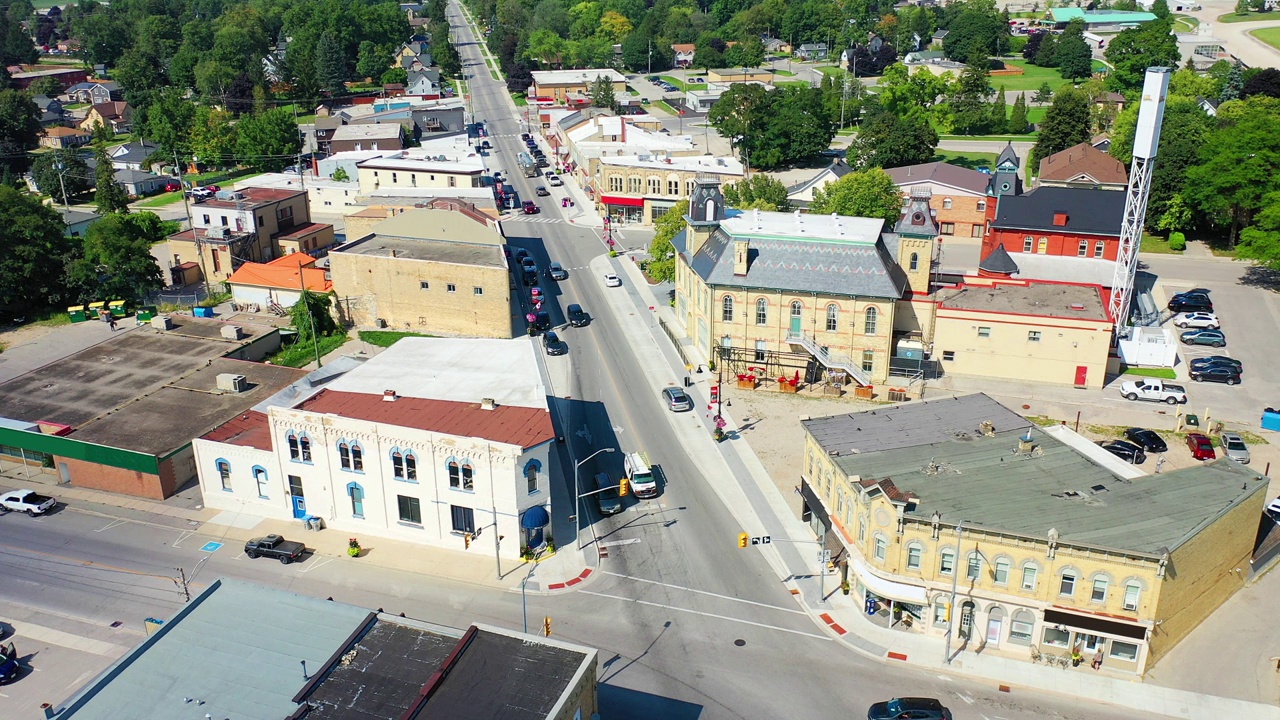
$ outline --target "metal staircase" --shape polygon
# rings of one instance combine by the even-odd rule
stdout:
[[[803,333],[789,332],[786,340],[790,345],[802,347],[809,353],[821,364],[829,370],[840,370],[845,372],[862,386],[870,386],[870,380],[860,366],[854,362],[852,358],[838,353],[834,353],[818,344],[815,339]]]

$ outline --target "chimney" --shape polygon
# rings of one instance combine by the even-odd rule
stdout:
[[[480,406],[482,410],[493,410],[497,409],[497,404],[494,398],[482,398]]]
[[[734,275],[738,277],[746,276],[749,268],[749,240],[734,240]]]
[[[983,435],[987,437],[991,437],[995,435],[994,424],[991,420],[985,420],[980,423],[980,428]]]
[[[1025,454],[1029,453],[1033,450],[1034,446],[1030,429],[1028,429],[1025,435],[1019,438],[1017,452],[1021,454]]]
[[[1053,225],[1060,227],[1066,226],[1068,219],[1068,215],[1065,213],[1054,213],[1053,218]]]
[[[384,390],[383,398],[382,398],[384,402],[393,402],[397,400],[398,396],[395,390],[391,389],[386,389],[388,390]]]

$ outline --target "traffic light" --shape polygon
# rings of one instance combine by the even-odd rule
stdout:
[[[741,532],[738,536],[738,548],[744,548],[748,547],[749,541],[749,535],[745,532]]]
[[[543,631],[545,637],[549,637],[551,634],[551,619],[548,615],[544,619]]]
[[[620,497],[624,497],[629,495],[629,479],[625,477],[620,479],[618,492]]]
[[[468,550],[472,540],[472,533],[464,533],[464,548]]]

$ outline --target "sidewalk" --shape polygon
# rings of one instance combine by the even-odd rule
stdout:
[[[1021,687],[1084,697],[1138,710],[1194,720],[1219,720],[1224,717],[1246,717],[1258,720],[1280,720],[1280,708],[1157,685],[1125,677],[1111,677],[1088,670],[1049,667],[987,653],[958,652],[950,665],[942,657],[946,647],[942,639],[876,626],[865,618],[859,602],[840,592],[835,575],[827,575],[824,598],[818,587],[823,584],[815,573],[817,543],[810,529],[794,515],[748,444],[735,439],[716,444],[711,438],[712,428],[704,416],[705,436],[680,438],[695,462],[721,466],[709,468],[707,477],[728,508],[751,535],[770,534],[775,542],[761,548],[762,553],[805,610],[848,647],[870,658],[987,681],[1003,687]],[[690,366],[706,361],[675,322],[674,314],[666,304],[657,302],[635,263],[628,258],[598,258],[592,262],[593,273],[608,265],[628,278],[629,297],[610,295],[611,304],[633,303],[639,307],[619,308],[618,316],[645,318],[626,331],[651,383],[660,386],[687,374],[684,361],[664,336],[668,331],[682,350]],[[708,379],[689,387],[690,394],[704,407],[709,404]],[[729,412],[721,412],[732,438],[738,426]],[[731,471],[732,483],[720,483],[726,463]]]

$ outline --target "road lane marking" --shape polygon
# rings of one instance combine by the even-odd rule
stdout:
[[[115,527],[125,524],[128,521],[121,519],[111,520],[106,526],[94,531],[96,533],[100,533]]]
[[[179,548],[181,542],[187,539],[195,533],[191,531],[183,531],[179,536],[177,540],[170,546],[174,548]]]
[[[805,611],[748,600],[672,584],[606,571],[601,571],[602,574],[639,582],[652,584],[693,593],[706,595],[718,598],[786,612],[804,615]],[[625,541],[617,541],[620,543]]]
[[[306,566],[298,569],[299,574],[304,574],[318,568],[328,564],[334,561],[334,559],[330,558],[315,562],[314,557],[312,562],[306,564]]]
[[[647,601],[584,590],[578,590],[579,593],[651,606],[734,622],[808,637],[831,642],[831,637],[826,636],[737,618]]]
[[[622,540],[610,541],[598,543],[598,546],[603,548],[617,546],[633,544],[642,542],[641,538],[633,538]]]

